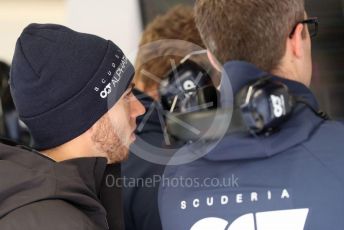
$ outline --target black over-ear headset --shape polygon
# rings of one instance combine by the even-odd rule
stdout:
[[[287,86],[283,83],[275,79],[271,76],[267,75],[244,86],[235,96],[234,108],[222,109],[218,109],[214,108],[185,113],[173,113],[169,114],[174,118],[166,121],[168,133],[176,137],[181,140],[188,141],[194,141],[202,138],[206,140],[214,140],[222,137],[224,133],[248,132],[254,135],[270,135],[277,131],[283,122],[287,120],[296,105],[300,103],[304,104],[314,112],[318,116],[324,119],[330,119],[323,111],[317,111],[303,98],[292,95]],[[230,127],[226,130],[222,130],[221,124],[225,124],[230,122]],[[193,129],[201,131],[196,134]],[[210,101],[213,99],[209,98],[205,101]],[[199,90],[200,89],[196,89],[196,96]],[[182,124],[189,124],[187,127]]]
[[[206,70],[196,63],[190,60],[185,60],[174,69],[169,71],[160,83],[159,92],[163,109],[170,112],[187,113],[195,110],[212,109],[217,107],[217,100],[218,98],[217,91],[213,84],[210,76]]]

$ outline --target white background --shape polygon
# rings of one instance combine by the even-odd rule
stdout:
[[[5,61],[10,64],[14,50],[16,41],[24,27],[33,22],[40,23],[53,23],[62,24],[81,32],[91,33],[111,40],[124,50],[125,54],[132,54],[137,48],[142,28],[141,18],[138,0],[0,0],[0,60]]]

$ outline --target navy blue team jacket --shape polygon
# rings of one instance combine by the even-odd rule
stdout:
[[[335,230],[344,229],[344,127],[342,123],[331,121],[326,121],[317,115],[304,105],[299,105],[288,120],[283,123],[280,131],[268,137],[262,136],[254,137],[250,135],[232,134],[224,137],[217,146],[203,157],[191,163],[177,166],[168,166],[165,171],[164,176],[172,180],[184,180],[184,184],[180,183],[173,186],[167,184],[161,184],[159,194],[159,208],[163,229],[167,230],[184,229],[198,230],[202,229],[223,230],[274,230],[278,229],[307,230]],[[224,67],[233,87],[233,92],[236,92],[250,81],[262,77],[264,73],[251,64],[243,62],[228,62]],[[307,100],[315,110],[318,110],[317,102],[310,90],[302,84],[276,77],[281,81],[285,83],[294,95],[301,96]]]

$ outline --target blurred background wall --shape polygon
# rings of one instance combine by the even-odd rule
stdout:
[[[133,62],[140,37],[141,31],[157,15],[163,13],[172,6],[176,4],[193,4],[195,0],[79,0],[0,0],[0,59],[10,64],[16,40],[23,28],[31,22],[52,23],[57,23],[65,25],[79,31],[91,33],[110,39],[120,46]],[[330,113],[334,118],[344,118],[344,0],[306,0],[307,10],[310,16],[318,16],[320,20],[319,35],[313,41],[314,74],[312,87],[323,109]]]
[[[16,40],[25,26],[32,22],[43,23],[56,23],[65,25],[81,32],[92,33],[113,41],[123,49],[125,53],[133,52],[137,47],[142,28],[141,17],[141,13],[138,0],[67,0],[0,0],[0,59],[10,63],[13,55]]]
[[[25,26],[32,22],[52,22],[62,24],[66,24],[66,20],[67,16],[66,11],[66,5],[64,0],[0,0],[0,59],[10,63],[12,58],[16,41],[21,32]]]
[[[92,33],[111,40],[121,48],[129,57],[133,61],[135,55],[131,55],[137,49],[142,29],[142,24],[141,13],[138,0],[66,0],[67,22],[68,26],[81,32]]]

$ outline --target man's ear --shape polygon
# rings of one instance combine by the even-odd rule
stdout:
[[[304,34],[303,30],[305,29],[303,23],[302,25],[301,23],[297,25],[293,34],[288,40],[289,40],[290,45],[292,53],[295,57],[300,58],[304,56],[303,41],[304,43]]]
[[[208,59],[215,69],[216,69],[220,72],[222,72],[222,68],[221,68],[222,66],[221,65],[213,54],[208,50],[207,51]]]

